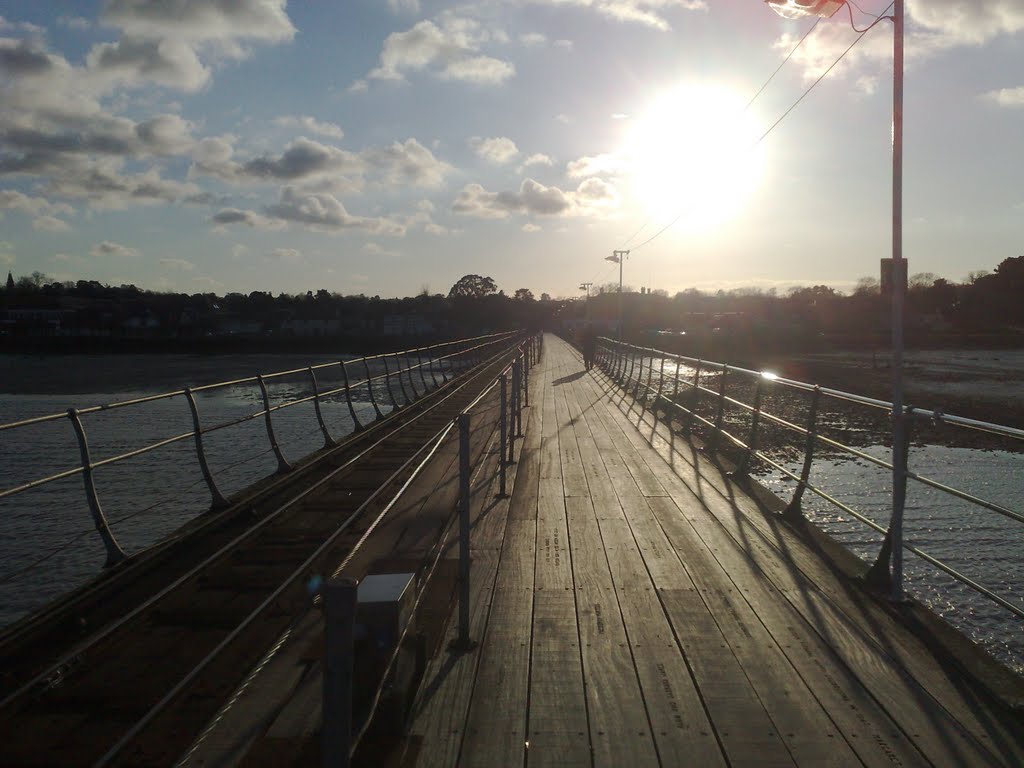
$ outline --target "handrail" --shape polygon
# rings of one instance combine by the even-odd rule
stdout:
[[[263,417],[266,422],[267,436],[278,460],[278,472],[289,472],[292,466],[284,457],[274,435],[272,415],[291,407],[313,401],[317,408],[317,432],[327,431],[319,411],[320,404],[330,398],[342,396],[349,407],[354,432],[365,427],[357,417],[356,404],[362,405],[366,397],[374,406],[378,419],[386,416],[375,401],[375,390],[384,386],[388,393],[388,410],[398,407],[391,381],[396,378],[402,388],[405,404],[413,402],[446,383],[462,361],[472,364],[483,358],[489,348],[505,343],[520,332],[508,331],[440,342],[424,347],[377,354],[227,380],[46,415],[0,424],[0,433],[16,433],[19,429],[71,419],[83,451],[82,464],[0,489],[1,500],[74,476],[86,475],[86,496],[98,531],[105,542],[111,534],[92,481],[92,471],[123,462],[188,439],[195,438],[197,458],[210,491],[212,508],[223,507],[227,502],[220,492],[207,463],[202,437]],[[179,397],[187,404],[194,428],[190,431],[167,436],[142,446],[110,456],[85,461],[87,432],[81,418],[128,407],[142,406]],[[239,417],[208,425],[202,423],[194,394],[253,384],[259,385],[264,407]],[[362,365],[369,375],[350,382],[346,375],[346,384],[321,393],[309,379],[312,371],[340,367],[343,373],[351,365]],[[287,376],[304,376],[303,387],[313,386],[313,393],[272,404],[266,381],[278,381]],[[392,357],[399,363],[396,370],[373,375],[366,364]],[[424,386],[421,392],[406,393],[403,377],[412,385],[412,376],[417,373]],[[429,366],[429,376],[423,372]]]
[[[729,364],[684,356],[602,337],[598,341],[598,363],[608,376],[626,392],[632,392],[643,408],[662,409],[668,419],[685,416],[687,428],[697,423],[712,431],[706,448],[716,454],[721,438],[744,454],[736,472],[744,475],[751,460],[759,461],[797,483],[797,489],[784,515],[788,520],[803,520],[800,501],[804,488],[886,538],[866,578],[875,585],[898,595],[903,585],[896,584],[890,543],[894,533],[892,522],[887,529],[810,482],[809,471],[818,445],[891,471],[894,464],[820,432],[817,399],[826,398],[848,405],[892,412],[892,403]],[[761,421],[768,422],[806,440],[804,471],[798,476],[755,445]],[[904,414],[915,422],[974,430],[1012,441],[1024,441],[1024,430],[920,408],[904,407]],[[764,385],[814,395],[808,427],[763,409],[760,394]],[[906,467],[903,477],[1018,523],[1024,523],[1024,513],[928,477]],[[1017,617],[1024,618],[1024,609],[916,546],[903,542],[901,547]],[[751,416],[750,436],[745,440],[730,433],[722,416],[727,407]],[[756,382],[754,403],[745,402],[737,391],[736,379],[748,386]],[[671,394],[666,392],[664,366],[666,359],[676,363]],[[702,398],[715,404],[717,415],[706,418],[697,412]],[[657,357],[662,361],[662,375],[652,384],[652,373]],[[712,389],[701,381],[701,376],[715,375],[717,389]],[[681,375],[683,366],[694,371],[693,377]],[[896,449],[908,451],[909,435],[906,444]]]

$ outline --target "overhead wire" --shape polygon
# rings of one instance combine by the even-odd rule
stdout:
[[[797,51],[816,28],[820,22],[822,18],[816,18],[815,22],[812,24],[783,60],[746,104],[743,110],[744,114],[765,90]],[[644,224],[622,243],[618,249],[625,249],[630,242],[651,223],[653,217],[648,217]]]
[[[886,17],[885,16],[895,3],[891,2],[876,18],[873,23],[863,30],[860,30],[853,25],[852,14],[851,10],[851,25],[859,34],[843,52],[760,137],[747,149],[751,151],[767,138],[782,121],[799,105],[863,38],[870,30]],[[683,209],[675,218],[646,240],[630,250],[634,252],[647,245],[673,226],[681,219],[688,209]]]

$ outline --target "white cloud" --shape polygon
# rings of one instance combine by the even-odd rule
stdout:
[[[344,132],[340,127],[332,123],[320,121],[310,116],[283,116],[274,119],[273,124],[284,127],[298,127],[317,134],[340,140],[344,137]]]
[[[566,171],[569,178],[584,178],[599,175],[614,175],[622,171],[622,162],[615,154],[606,153],[595,156],[585,156],[569,162]]]
[[[303,255],[299,250],[292,248],[277,248],[272,251],[270,255],[273,258],[280,261],[288,263],[297,263],[303,260]]]
[[[385,41],[381,52],[379,65],[368,74],[369,79],[403,81],[407,73],[428,71],[441,79],[471,82],[481,84],[500,84],[514,75],[515,69],[511,63],[482,54],[481,47],[490,37],[476,21],[447,14],[440,21],[440,26],[429,20],[421,21],[408,30],[390,34]]]
[[[526,222],[521,228],[522,231],[526,233],[535,233],[541,231],[542,229],[541,227],[531,222]]]
[[[528,0],[532,3],[542,5],[571,5],[591,9],[601,14],[623,22],[635,22],[664,32],[672,28],[665,16],[666,11],[684,10],[689,11],[708,11],[708,0]]]
[[[518,155],[519,151],[514,141],[506,137],[483,138],[479,137],[474,137],[469,140],[469,145],[479,157],[491,163],[500,165],[509,162]]]
[[[16,190],[0,190],[0,209],[12,210],[34,216],[57,213],[62,214],[69,214],[75,210],[69,205],[62,203],[54,203],[42,197],[35,197],[26,195]]]
[[[141,255],[137,249],[114,242],[110,241],[104,241],[93,246],[89,253],[94,257],[110,255],[120,257],[135,257]]]
[[[33,229],[40,231],[48,231],[53,232],[66,231],[70,230],[70,226],[67,222],[50,215],[44,215],[33,220],[32,225]]]
[[[330,194],[322,194],[310,193],[287,185],[282,191],[278,203],[265,207],[264,214],[270,218],[285,222],[301,224],[315,230],[328,232],[354,229],[394,236],[401,236],[405,234],[405,226],[396,221],[381,217],[363,217],[350,214],[342,203]]]
[[[544,45],[547,41],[547,37],[543,33],[534,32],[520,35],[520,41],[524,46],[531,47]]]
[[[472,183],[465,186],[452,205],[452,211],[458,214],[485,219],[502,219],[516,213],[541,216],[584,216],[617,204],[617,195],[610,185],[598,179],[587,179],[575,190],[566,191],[554,186],[546,186],[528,177],[522,182],[518,191],[489,192],[480,184]]]
[[[236,224],[242,225],[252,228],[269,230],[282,229],[286,226],[283,221],[272,219],[252,211],[230,208],[223,208],[209,219],[214,226],[215,231],[225,231],[228,226]],[[232,250],[232,256],[236,259],[243,255],[247,250],[244,245],[235,245]]]
[[[991,91],[985,94],[984,97],[1003,107],[1014,108],[1024,107],[1024,85],[1012,88],[1007,88]]]
[[[548,155],[541,153],[535,153],[526,158],[523,162],[521,168],[527,168],[533,166],[550,166],[554,165],[554,160]]]
[[[285,12],[286,0],[107,0],[102,16],[103,21],[121,28],[131,34],[156,38],[174,38],[198,42],[234,40],[244,38],[273,42],[282,42],[292,39],[296,31]]]

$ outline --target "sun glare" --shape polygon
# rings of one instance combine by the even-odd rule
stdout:
[[[704,84],[680,86],[662,94],[634,119],[623,149],[625,164],[630,170],[633,198],[652,219],[669,219],[681,214],[679,226],[691,231],[706,231],[725,222],[740,212],[758,183],[761,171],[760,157],[753,148],[757,138],[757,124],[740,97],[724,87]]]

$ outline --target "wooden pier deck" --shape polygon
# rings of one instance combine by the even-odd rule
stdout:
[[[483,503],[473,533],[471,635],[480,645],[469,654],[440,653],[431,660],[415,706],[408,760],[422,766],[679,766],[1024,765],[1021,718],[994,703],[938,661],[924,644],[825,562],[803,539],[762,511],[712,464],[612,385],[598,369],[584,374],[579,357],[565,342],[547,335],[543,359],[531,376],[532,392],[510,500]]]

